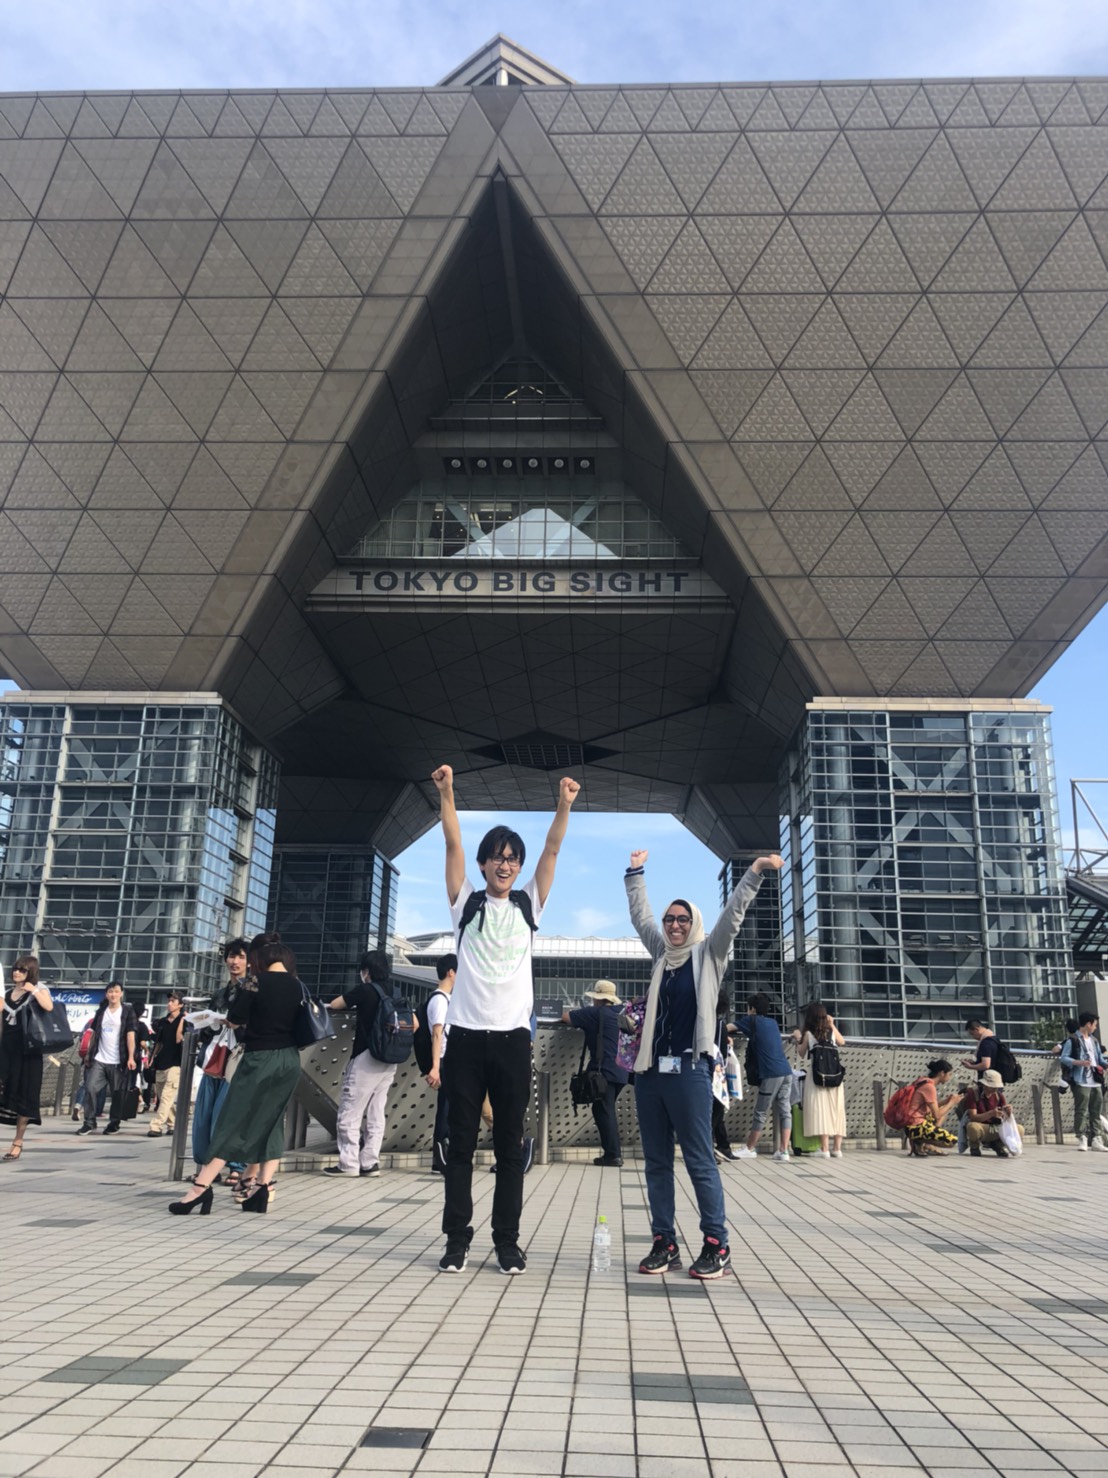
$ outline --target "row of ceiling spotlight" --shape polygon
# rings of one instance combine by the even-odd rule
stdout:
[[[546,456],[528,454],[494,454],[489,453],[472,456],[447,456],[442,459],[446,475],[491,475],[516,476],[520,475],[593,476],[595,471],[595,458],[591,455],[558,454]]]

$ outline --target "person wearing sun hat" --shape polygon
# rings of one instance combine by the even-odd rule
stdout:
[[[1012,1117],[1012,1109],[1007,1103],[1003,1090],[1004,1084],[1000,1072],[994,1069],[989,1069],[982,1073],[978,1083],[970,1086],[961,1103],[970,1155],[979,1158],[982,1145],[986,1145],[1002,1158],[1009,1154],[999,1137],[999,1126],[1003,1120]],[[1017,1125],[1022,1138],[1023,1129]]]
[[[592,1163],[601,1166],[622,1166],[621,1146],[616,1115],[616,1099],[627,1082],[629,1074],[616,1063],[619,1008],[622,1004],[613,982],[602,979],[597,981],[591,990],[583,992],[583,999],[593,1003],[562,1014],[564,1023],[584,1031],[589,1052],[589,1070],[600,1072],[607,1082],[606,1098],[592,1104],[591,1108],[603,1151]]]

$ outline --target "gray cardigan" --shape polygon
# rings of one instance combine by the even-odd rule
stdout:
[[[732,944],[745,915],[761,884],[762,875],[748,868],[728,899],[716,923],[705,940],[692,948],[691,960],[697,996],[697,1020],[694,1048],[696,1056],[714,1053],[717,1025],[717,1004],[721,980],[730,961]],[[647,897],[645,877],[641,870],[626,874],[625,881],[632,924],[651,956],[654,967],[647,993],[645,1015],[640,1049],[635,1062],[635,1072],[647,1071],[653,1064],[653,1044],[659,992],[664,969],[665,939],[655,920]]]

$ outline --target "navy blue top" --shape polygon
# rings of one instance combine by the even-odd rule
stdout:
[[[752,1041],[755,1069],[760,1080],[763,1084],[767,1079],[792,1075],[792,1069],[785,1055],[782,1044],[780,1030],[776,1022],[770,1017],[747,1014],[739,1018],[737,1025],[740,1032]]]
[[[627,1084],[628,1074],[617,1062],[619,1008],[608,1005],[593,1005],[569,1011],[569,1019],[572,1026],[584,1031],[592,1068],[601,1072],[607,1081],[617,1084]],[[598,1027],[601,1033],[600,1051],[597,1050]]]
[[[697,1018],[697,999],[691,958],[676,970],[664,969],[659,992],[653,1049],[655,1059],[660,1055],[677,1055],[693,1051]]]

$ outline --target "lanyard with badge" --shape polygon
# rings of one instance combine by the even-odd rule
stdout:
[[[658,1072],[662,1074],[680,1074],[682,1067],[682,1060],[680,1055],[671,1054],[657,1055],[656,1062]],[[676,968],[666,968],[659,992],[659,1002],[666,989],[672,995],[673,983],[678,972]],[[667,1001],[663,1013],[663,1019],[659,1024],[659,1036],[664,1021],[667,1043],[672,1046],[669,1016],[671,1001]]]

